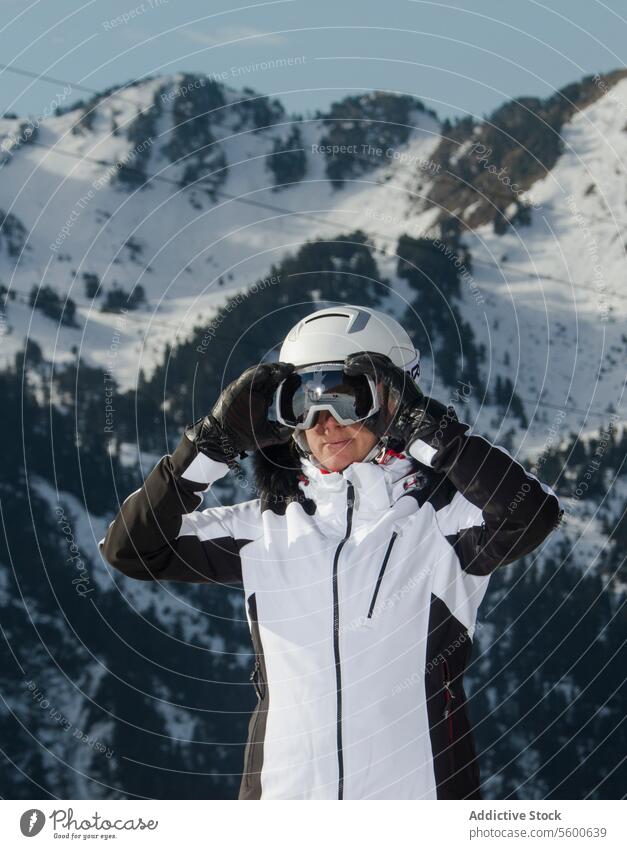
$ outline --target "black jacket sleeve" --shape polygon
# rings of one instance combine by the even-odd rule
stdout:
[[[483,437],[471,434],[468,425],[459,421],[450,406],[440,419],[436,430],[413,442],[409,448],[410,455],[447,477],[457,491],[457,506],[454,500],[447,508],[450,520],[457,516],[457,523],[452,526],[449,520],[445,535],[454,546],[465,571],[475,575],[487,575],[499,566],[510,563],[537,548],[559,523],[563,512],[556,496],[551,489],[525,470],[505,449],[491,444]],[[465,509],[462,498],[474,506],[477,510]]]
[[[221,507],[193,513],[203,500],[199,492],[228,472],[228,466],[198,455],[195,445],[184,435],[173,454],[164,456],[147,478],[143,486],[126,499],[99,546],[104,558],[114,567],[128,576],[140,580],[169,580],[202,583],[206,582],[239,583],[242,579],[239,550],[249,539],[234,539],[229,522],[229,508]]]

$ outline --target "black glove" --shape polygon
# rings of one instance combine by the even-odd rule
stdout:
[[[293,365],[285,363],[261,363],[248,369],[224,389],[210,414],[200,419],[186,429],[185,434],[196,446],[198,450],[213,459],[232,465],[236,456],[245,457],[245,452],[288,441],[293,430],[274,422],[268,421],[267,417],[272,399],[278,386],[294,369]]]
[[[347,356],[345,361],[344,372],[352,377],[361,374],[371,377],[377,386],[380,394],[381,408],[364,424],[380,438],[386,437],[399,443],[402,450],[406,450],[417,438],[430,443],[440,427],[443,418],[457,420],[454,410],[424,395],[411,377],[401,368],[393,364],[388,356],[373,352],[365,352]]]

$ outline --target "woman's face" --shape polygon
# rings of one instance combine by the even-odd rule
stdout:
[[[362,422],[346,426],[339,424],[329,411],[322,411],[318,414],[315,426],[305,431],[308,446],[314,456],[323,467],[331,471],[341,471],[354,462],[360,462],[376,444],[377,438],[372,432],[365,428]]]

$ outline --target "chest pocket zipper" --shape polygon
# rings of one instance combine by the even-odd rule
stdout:
[[[260,661],[258,655],[255,660],[254,667],[249,679],[253,684],[257,697],[261,701],[264,697],[264,692],[261,677]]]
[[[445,729],[443,735],[443,744],[448,763],[449,775],[454,776],[457,771],[454,752],[455,736],[454,722],[455,702],[456,697],[452,688],[452,682],[447,661],[443,658],[441,675],[442,681],[442,687],[444,698],[444,707],[442,720],[445,724]]]
[[[245,783],[248,787],[252,786],[255,776],[259,775],[262,759],[261,742],[258,738],[259,734],[259,724],[266,694],[266,685],[263,665],[262,667],[263,651],[260,635],[257,610],[256,596],[254,592],[248,599],[248,607],[251,624],[251,634],[255,656],[254,666],[249,679],[253,684],[258,701],[253,713],[245,758]]]
[[[388,544],[381,567],[380,568],[368,611],[367,619],[371,619],[376,601],[391,552],[398,534],[396,530],[392,535]]]

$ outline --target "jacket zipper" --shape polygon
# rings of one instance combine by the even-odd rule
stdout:
[[[342,732],[342,687],[339,644],[339,603],[338,580],[338,567],[339,555],[351,532],[354,497],[354,488],[352,483],[348,482],[347,489],[347,507],[345,535],[338,545],[334,555],[332,580],[333,594],[333,633],[334,655],[336,674],[336,686],[337,718],[336,722],[338,767],[338,800],[343,800],[344,784],[343,743]]]
[[[384,573],[395,541],[399,533],[395,531],[391,537],[378,575],[375,587],[368,611],[367,618],[371,618]]]
[[[249,599],[249,610],[252,626],[252,639],[255,651],[255,659],[254,666],[249,679],[253,684],[258,701],[255,709],[255,713],[250,740],[249,750],[245,768],[245,776],[246,784],[250,786],[253,780],[252,769],[254,761],[255,751],[254,747],[259,745],[259,741],[256,740],[257,728],[260,718],[260,711],[262,702],[265,695],[261,664],[261,656],[262,648],[258,622],[256,598],[254,593]]]

